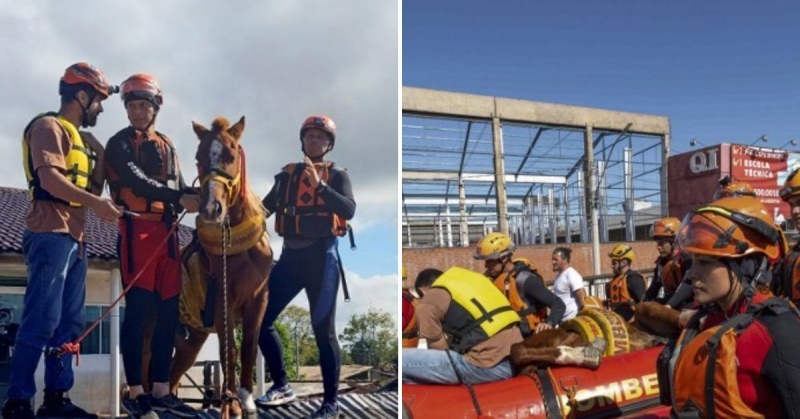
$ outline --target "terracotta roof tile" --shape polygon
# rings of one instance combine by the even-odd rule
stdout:
[[[27,190],[5,187],[0,187],[0,243],[0,252],[22,253],[22,236],[25,229],[25,219],[29,206]],[[116,224],[103,222],[89,210],[86,231],[87,254],[89,258],[98,258],[106,260],[117,260],[116,247],[118,232]],[[179,225],[179,239],[182,246],[191,240],[193,229],[183,225]]]

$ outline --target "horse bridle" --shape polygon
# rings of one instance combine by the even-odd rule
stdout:
[[[235,205],[240,191],[241,181],[241,162],[240,165],[240,171],[234,176],[223,169],[218,167],[212,167],[206,175],[199,164],[197,168],[200,175],[200,186],[202,190],[208,187],[209,182],[215,181],[223,185],[228,196],[227,207],[229,208]]]

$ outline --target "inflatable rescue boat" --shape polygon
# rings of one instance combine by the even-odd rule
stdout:
[[[403,384],[402,393],[404,416],[414,418],[544,418],[548,419],[574,417],[607,418],[625,416],[657,417],[668,414],[669,410],[666,406],[660,406],[659,389],[656,371],[656,360],[663,347],[657,347],[603,358],[597,371],[582,367],[560,366],[539,369],[527,375],[492,383],[473,385],[474,398],[466,385],[425,385]]]

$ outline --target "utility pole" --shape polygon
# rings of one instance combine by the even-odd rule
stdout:
[[[294,328],[295,346],[296,375],[296,379],[300,379],[299,366],[299,336],[298,331],[299,323],[300,322],[296,323]]]

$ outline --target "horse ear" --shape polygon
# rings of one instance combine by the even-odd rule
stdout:
[[[230,135],[238,141],[240,138],[245,126],[245,118],[246,117],[242,116],[239,121],[232,126],[227,130],[228,134]]]
[[[201,139],[204,135],[208,133],[209,131],[207,128],[200,124],[196,122],[192,121],[192,126],[194,131],[198,137],[198,139]]]

